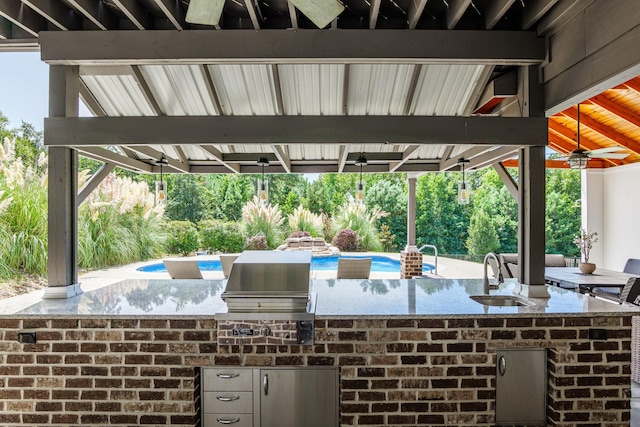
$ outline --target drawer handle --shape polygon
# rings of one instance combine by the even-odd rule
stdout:
[[[227,374],[221,373],[216,373],[217,377],[223,379],[230,379],[239,377],[240,374],[238,373]]]
[[[228,419],[220,418],[216,418],[217,422],[221,424],[232,424],[240,422],[240,418]]]
[[[227,402],[234,401],[240,399],[240,396],[237,395],[233,396],[224,396],[220,395],[216,397],[216,399],[222,402]]]

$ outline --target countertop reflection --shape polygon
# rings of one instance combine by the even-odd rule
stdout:
[[[482,280],[476,279],[354,280],[312,280],[311,290],[317,294],[316,316],[348,316],[465,315],[485,315],[603,313],[638,311],[638,307],[612,303],[556,287],[548,287],[551,297],[547,299],[528,298],[536,305],[511,307],[486,306],[472,300],[468,296],[482,294]],[[27,315],[63,315],[174,316],[204,315],[209,316],[228,311],[220,296],[226,284],[224,280],[179,280],[157,279],[153,280],[126,280],[67,299],[49,299],[43,300],[17,313]],[[513,295],[518,283],[509,282],[490,292],[496,295]]]

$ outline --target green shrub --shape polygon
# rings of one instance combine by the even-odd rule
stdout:
[[[347,228],[348,229],[344,229],[337,233],[332,242],[333,245],[337,247],[340,251],[349,252],[358,251],[358,237],[356,233],[352,230]]]
[[[200,246],[198,231],[194,224],[189,221],[168,221],[167,226],[168,235],[167,242],[167,247],[170,253],[185,255],[198,250]]]
[[[235,222],[226,222],[214,220],[206,220],[199,223],[200,238],[203,249],[212,252],[218,251],[225,253],[234,253],[241,252],[245,244],[241,226]]]
[[[313,213],[299,205],[292,214],[288,215],[288,223],[291,231],[302,231],[309,232],[312,237],[317,237],[322,235],[323,222],[321,216]]]
[[[242,210],[242,219],[246,235],[251,236],[255,236],[259,234],[263,235],[266,241],[268,249],[274,249],[283,242],[283,233],[282,226],[284,219],[277,205],[264,204],[254,197],[252,201],[247,202]]]
[[[267,244],[266,238],[262,233],[257,235],[251,236],[246,239],[245,248],[247,250],[264,250],[268,249]]]
[[[382,251],[383,247],[376,226],[378,219],[386,214],[377,207],[368,212],[365,204],[356,202],[351,196],[338,210],[333,219],[337,230],[348,229],[354,230],[358,237],[358,246],[360,251]]]

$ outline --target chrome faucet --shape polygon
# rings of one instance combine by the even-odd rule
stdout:
[[[491,252],[486,254],[483,263],[484,272],[483,281],[483,291],[485,295],[489,295],[490,286],[488,276],[488,271],[489,258],[494,258],[498,272],[498,285],[504,281],[503,276],[500,267],[500,263],[497,256],[495,252]]]

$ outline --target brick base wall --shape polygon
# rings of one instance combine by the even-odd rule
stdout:
[[[400,260],[401,264],[400,279],[410,279],[416,276],[422,275],[423,262],[422,259],[422,252],[413,252],[401,251],[401,255]]]
[[[195,402],[199,366],[273,366],[332,365],[341,367],[341,426],[459,425],[488,426],[493,425],[495,405],[495,365],[497,348],[523,347],[549,347],[549,426],[629,426],[631,317],[543,317],[469,318],[316,319],[316,344],[310,346],[216,345],[216,322],[209,319],[32,319],[0,319],[0,425],[197,425],[197,412]],[[17,343],[17,332],[25,329],[37,331],[37,344]],[[588,328],[606,329],[607,341],[588,340]]]

